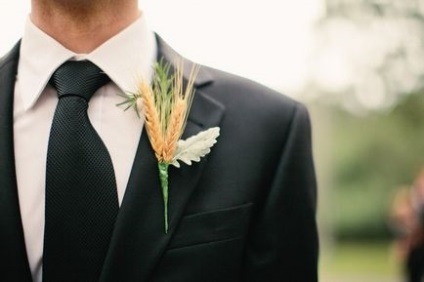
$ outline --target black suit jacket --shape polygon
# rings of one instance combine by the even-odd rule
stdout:
[[[316,186],[311,149],[310,125],[307,112],[304,106],[280,94],[250,81],[206,67],[202,67],[195,84],[196,92],[185,132],[184,138],[211,127],[217,126],[221,127],[221,134],[210,154],[199,163],[195,163],[191,166],[183,165],[180,169],[170,168],[169,233],[165,235],[163,225],[163,207],[156,159],[144,132],[142,135],[100,280],[104,282],[129,281],[182,282],[269,281],[310,282],[317,281],[318,240],[315,220]],[[31,281],[19,209],[14,161],[13,128],[13,94],[19,56],[19,44],[0,61],[0,281]],[[158,37],[159,51],[158,57],[170,61],[178,55]],[[191,62],[185,60],[186,70],[190,69]]]

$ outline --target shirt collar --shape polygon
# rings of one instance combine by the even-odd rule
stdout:
[[[151,80],[153,73],[153,64],[156,59],[157,49],[154,33],[149,30],[144,16],[142,14],[136,21],[116,35],[104,43],[92,52],[88,54],[77,54],[67,49],[55,40],[34,25],[30,19],[27,20],[22,40],[18,70],[18,84],[25,110],[29,109],[35,104],[48,82],[54,71],[64,62],[71,59],[86,59],[91,61],[101,68],[122,91],[127,92],[136,92],[137,88],[137,83],[140,79]]]

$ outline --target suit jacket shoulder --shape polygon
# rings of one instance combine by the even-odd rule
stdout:
[[[317,281],[318,238],[315,220],[316,198],[316,186],[311,144],[311,131],[308,113],[304,105],[282,94],[250,80],[202,65],[196,86],[197,90],[189,119],[196,121],[215,114],[218,107],[221,114],[219,122],[221,134],[211,152],[204,162],[204,169],[198,185],[194,190],[185,209],[185,214],[174,238],[175,247],[188,246],[195,242],[198,244],[191,254],[205,252],[226,254],[217,259],[225,266],[222,272],[212,269],[203,268],[202,277],[208,277],[212,281]],[[201,244],[190,237],[195,231],[214,244]],[[159,39],[160,50],[164,50],[165,56],[174,53]],[[178,263],[166,254],[162,264]],[[212,236],[216,229],[223,230],[219,237]],[[185,59],[184,66],[190,68],[191,62]],[[171,249],[174,254],[181,248]],[[240,261],[241,265],[233,264],[234,261]],[[200,258],[197,262],[207,264]],[[207,218],[213,217],[213,224]],[[206,107],[207,103],[215,106]]]
[[[206,72],[213,78],[213,82],[203,90],[225,105],[226,111],[235,112],[246,120],[245,123],[251,124],[259,123],[263,126],[272,126],[281,122],[290,120],[296,110],[305,110],[303,104],[283,94],[251,80],[229,73],[208,67],[202,66],[201,69]]]
[[[13,63],[17,65],[19,56],[20,40],[8,53],[1,57],[0,58],[0,72],[4,66],[10,63]]]

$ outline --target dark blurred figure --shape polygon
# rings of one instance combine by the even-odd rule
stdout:
[[[396,236],[396,252],[398,256],[404,264],[406,281],[411,282],[424,282],[424,169],[422,169],[416,178],[411,188],[401,188],[396,194],[392,205],[391,218]]]

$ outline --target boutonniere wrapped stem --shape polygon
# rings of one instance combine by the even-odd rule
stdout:
[[[219,127],[211,128],[201,132],[185,140],[180,139],[184,131],[194,94],[194,82],[198,71],[198,67],[193,67],[185,87],[184,86],[183,69],[182,62],[176,64],[174,73],[170,75],[170,64],[164,64],[162,61],[155,64],[155,71],[152,84],[142,80],[139,84],[137,93],[131,93],[126,97],[126,101],[121,104],[128,104],[128,108],[133,107],[136,111],[138,115],[140,110],[144,115],[146,131],[158,162],[159,177],[162,190],[164,209],[164,221],[165,233],[167,233],[169,225],[168,218],[169,184],[169,166],[172,165],[178,168],[180,167],[180,161],[190,166],[193,162],[198,162],[203,157],[209,153],[216,140],[219,135]]]

